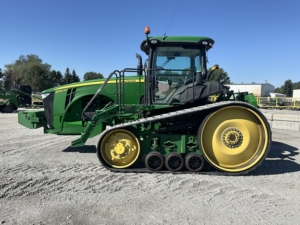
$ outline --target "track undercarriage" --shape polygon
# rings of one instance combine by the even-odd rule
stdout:
[[[257,109],[246,103],[227,101],[172,112],[110,127],[101,133],[97,148],[97,155],[101,163],[108,169],[113,171],[130,172],[181,172],[212,173],[211,168],[224,174],[245,174],[257,168],[267,156],[271,142],[271,133],[269,125],[266,119]]]

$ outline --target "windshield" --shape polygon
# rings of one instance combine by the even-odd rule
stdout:
[[[201,66],[200,59],[201,53],[200,49],[193,48],[189,48],[177,47],[171,46],[173,47],[159,47],[155,50],[154,59],[154,72],[156,84],[155,89],[155,97],[154,101],[166,99],[167,95],[173,90],[177,87],[184,83],[188,78],[192,78],[196,72],[201,72]]]

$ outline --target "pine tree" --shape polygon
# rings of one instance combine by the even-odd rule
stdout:
[[[293,91],[293,84],[291,80],[289,79],[290,80],[286,80],[282,88],[282,90],[283,94],[284,94],[288,97],[292,97]]]
[[[75,71],[76,70],[72,70],[72,81],[75,82],[79,82],[80,80],[80,79],[77,75]]]
[[[71,76],[69,68],[66,68],[66,72],[64,74],[64,79],[63,77],[64,83],[64,84],[68,84],[73,82],[72,78],[72,74]]]

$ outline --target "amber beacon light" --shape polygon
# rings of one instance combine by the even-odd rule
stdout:
[[[146,26],[144,30],[145,35],[146,34],[150,34],[150,27]]]

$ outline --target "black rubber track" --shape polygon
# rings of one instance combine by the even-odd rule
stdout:
[[[181,110],[152,117],[137,120],[129,123],[119,124],[108,128],[101,133],[100,136],[96,151],[97,156],[102,165],[107,169],[113,172],[138,173],[172,173],[176,174],[189,173],[199,174],[216,175],[228,175],[226,176],[244,175],[249,173],[253,171],[263,163],[269,152],[271,145],[272,140],[271,139],[272,135],[269,123],[263,114],[257,109],[248,103],[235,101],[227,101],[223,102],[220,102],[202,106]],[[217,169],[206,171],[197,172],[183,171],[175,172],[166,170],[156,171],[151,171],[145,168],[135,168],[131,167],[123,169],[119,169],[110,167],[102,158],[99,149],[101,141],[105,134],[115,129],[129,129],[132,125],[145,123],[152,121],[158,121],[161,119],[169,118],[190,113],[195,113],[195,111],[216,110],[227,106],[240,106],[248,108],[254,111],[261,117],[264,122],[266,126],[269,139],[268,140],[267,150],[266,150],[264,155],[260,161],[254,166],[249,169],[242,172],[233,172],[229,173],[229,172],[218,171]]]

